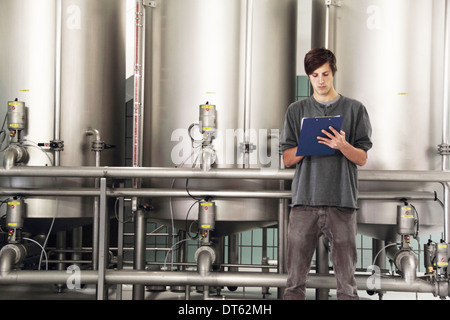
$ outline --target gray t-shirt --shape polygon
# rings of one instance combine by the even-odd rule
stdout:
[[[300,205],[313,206],[329,206],[357,208],[358,186],[357,166],[346,158],[340,151],[336,151],[334,155],[324,156],[307,156],[296,165],[296,170],[292,184],[292,206]],[[281,152],[297,146],[301,128],[301,121],[302,117],[333,116],[340,115],[344,117],[342,128],[346,135],[346,140],[355,147],[367,151],[373,146],[370,138],[372,129],[366,108],[358,101],[342,96],[336,101],[326,105],[319,103],[312,97],[292,103],[287,110],[281,141]]]

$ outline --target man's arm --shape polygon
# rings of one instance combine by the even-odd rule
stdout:
[[[365,150],[355,147],[346,141],[345,136],[345,132],[343,131],[337,132],[333,127],[329,127],[333,134],[330,133],[325,130],[321,131],[326,134],[329,138],[322,137],[318,137],[319,142],[328,146],[333,149],[339,150],[348,160],[354,163],[359,166],[364,166],[367,161],[367,154]]]
[[[297,148],[298,147],[292,147],[294,148],[287,149],[284,151],[283,156],[283,161],[286,167],[290,167],[300,162],[304,157],[305,156],[296,156]]]

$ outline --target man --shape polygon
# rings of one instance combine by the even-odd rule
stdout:
[[[314,93],[311,97],[291,104],[287,110],[281,143],[285,167],[297,166],[292,184],[292,201],[289,221],[287,262],[288,276],[284,299],[305,299],[305,284],[318,238],[323,234],[329,239],[331,247],[331,258],[337,283],[337,299],[358,299],[356,284],[354,275],[357,258],[356,245],[356,217],[358,184],[357,167],[365,165],[367,158],[367,152],[372,146],[371,137],[371,126],[368,114],[365,108],[360,102],[343,96],[337,93],[333,84],[333,78],[337,70],[335,56],[329,49],[315,48],[306,54],[304,64],[306,73],[312,85]],[[324,131],[327,137],[318,137],[318,142],[336,150],[333,155],[319,156],[295,156],[301,128],[301,119],[305,117],[332,116],[341,115],[344,119],[340,133],[330,126],[330,132]]]

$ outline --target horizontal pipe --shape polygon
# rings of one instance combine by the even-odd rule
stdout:
[[[4,169],[0,169],[0,176],[7,177],[68,177],[91,178],[165,178],[176,179],[180,178],[199,179],[251,179],[274,180],[293,180],[295,169],[285,169],[275,170],[260,168],[262,169],[213,169],[206,171],[199,169],[172,168],[154,167],[53,167],[31,166],[25,166],[23,167],[14,167],[8,170]],[[386,181],[409,182],[450,182],[450,171],[394,170],[358,170],[359,181]]]
[[[287,274],[269,273],[235,272],[212,272],[205,277],[196,272],[176,272],[121,270],[106,270],[105,282],[109,284],[116,284],[165,285],[169,286],[176,285],[204,285],[211,286],[280,287],[285,287]],[[12,271],[0,278],[0,285],[23,284],[38,284],[67,283],[67,281],[73,281],[76,276],[70,272],[62,271]],[[400,277],[391,276],[378,278],[378,291],[416,292],[431,293],[435,296],[438,291],[438,284],[420,279],[413,281],[407,282]],[[333,274],[308,274],[306,287],[310,288],[327,289],[336,289],[336,281]],[[84,270],[79,272],[77,280],[82,284],[97,284],[98,271]],[[355,275],[358,290],[374,290],[369,284],[371,280],[368,275]]]
[[[30,166],[14,167],[8,170],[0,169],[0,176],[29,177],[69,177],[92,178],[176,178],[221,179],[261,179],[292,180],[294,172],[294,170],[235,169],[213,169],[208,171],[204,171],[200,169],[168,168],[148,167],[54,167]]]
[[[109,197],[153,197],[157,198],[166,197],[199,197],[226,198],[262,198],[285,199],[290,199],[292,195],[291,191],[287,190],[282,191],[278,190],[264,190],[256,191],[234,190],[189,190],[189,195],[185,189],[153,188],[142,188],[138,189],[132,188],[107,188],[106,195]],[[62,197],[67,196],[96,197],[100,196],[100,190],[95,188],[80,188],[46,189],[38,188],[34,189],[26,188],[5,188],[0,190],[0,196],[19,195],[29,197],[35,197],[58,196]],[[358,196],[358,200],[388,200],[397,201],[404,198],[410,200],[435,200],[436,196],[434,192],[428,191],[421,191],[419,192],[409,191],[403,192],[360,192]]]

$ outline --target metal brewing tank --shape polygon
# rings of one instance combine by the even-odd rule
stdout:
[[[259,0],[255,1],[229,0],[162,0],[153,8],[147,8],[145,77],[144,166],[163,167],[186,167],[199,166],[195,159],[199,154],[198,143],[190,141],[189,132],[196,141],[202,137],[197,126],[189,127],[199,123],[199,106],[208,103],[216,107],[217,134],[213,143],[217,156],[215,168],[241,168],[246,167],[266,169],[278,168],[279,162],[277,150],[270,152],[272,143],[278,148],[279,133],[282,127],[286,108],[295,97],[295,52],[297,0]],[[258,199],[214,199],[216,204],[216,223],[215,234],[222,235],[276,223],[278,212],[278,200]],[[154,209],[149,218],[170,224],[172,213],[176,226],[185,229],[188,221],[197,220],[198,209],[195,205],[189,213],[189,208],[196,200],[188,198],[172,198],[170,207],[170,200],[153,199]],[[224,180],[189,180],[188,189],[224,190],[235,189],[259,190],[279,188],[279,182]],[[161,188],[186,188],[186,179],[181,179],[174,181],[151,181],[150,186]],[[245,128],[251,133],[248,145],[255,149],[249,155],[249,161],[245,161],[240,146],[246,141],[242,138]]]
[[[123,142],[125,63],[125,0],[61,0],[61,65],[60,100],[61,110],[60,137],[64,142],[64,150],[60,154],[60,166],[95,166],[95,155],[91,148],[92,137],[87,137],[85,131],[89,128],[97,129],[106,143],[117,146],[116,148],[103,151],[101,157],[101,165],[122,165]],[[55,98],[57,91],[57,49],[58,1],[54,0],[34,1],[30,0],[2,0],[0,4],[0,41],[2,45],[0,56],[0,118],[3,119],[6,113],[7,102],[16,99],[25,102],[27,110],[27,128],[24,135],[30,158],[26,165],[33,166],[53,165],[53,152],[36,147],[36,143],[47,143],[55,138],[55,106],[59,100]],[[27,207],[26,218],[76,218],[92,216],[92,199],[84,198],[53,198],[26,199]],[[71,179],[62,180],[26,178],[2,179],[1,187],[61,187],[92,186],[92,180],[86,181]],[[38,225],[35,220],[31,225],[36,229]],[[42,227],[47,231],[48,225]]]
[[[329,48],[333,50],[337,56],[338,68],[335,79],[335,85],[338,92],[361,101],[367,108],[370,115],[373,129],[373,149],[369,151],[368,164],[361,169],[386,170],[441,170],[441,158],[437,151],[442,135],[443,58],[444,24],[444,1],[410,0],[387,1],[377,0],[345,0],[337,7],[332,6],[330,10],[330,19]],[[384,240],[396,240],[396,210],[401,201],[385,201],[365,200],[358,202],[361,208],[358,212],[358,229],[360,233]],[[420,219],[420,234],[427,235],[443,231],[443,208],[438,201],[409,200],[417,209]],[[380,192],[409,192],[436,191],[439,198],[442,199],[442,185],[436,184],[379,182],[362,182],[359,191]],[[316,36],[314,46],[324,45],[325,7],[322,1],[315,1],[317,18]]]

